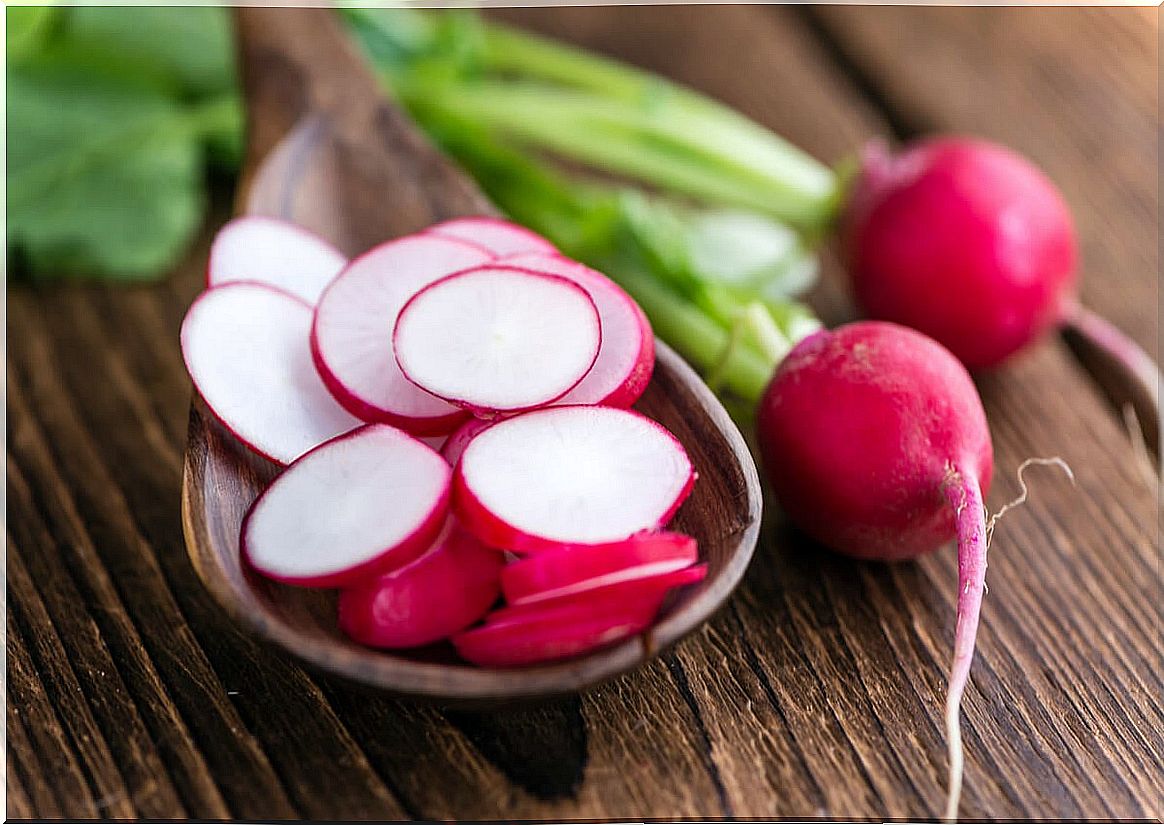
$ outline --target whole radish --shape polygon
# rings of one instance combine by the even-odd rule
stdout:
[[[845,214],[843,237],[847,268],[857,301],[870,317],[903,324],[924,332],[947,347],[970,369],[993,367],[1055,327],[1067,326],[1120,363],[1159,410],[1160,369],[1146,352],[1111,323],[1080,305],[1077,294],[1077,247],[1075,229],[1069,208],[1055,185],[1028,160],[1006,148],[981,139],[946,137],[917,142],[894,155],[880,141],[869,144]]]
[[[799,343],[779,366],[762,400],[758,411],[758,435],[763,460],[774,491],[790,519],[814,538],[841,552],[858,558],[891,561],[915,558],[958,538],[958,589],[956,635],[948,687],[946,718],[950,765],[948,819],[956,814],[961,784],[962,760],[959,712],[973,654],[984,588],[987,542],[983,497],[989,487],[993,461],[991,441],[983,407],[966,369],[946,348],[920,333],[888,322],[857,322],[811,335]]]

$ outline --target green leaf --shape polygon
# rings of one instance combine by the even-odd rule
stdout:
[[[126,88],[83,71],[67,73],[63,63],[55,63],[50,71],[22,68],[10,70],[7,83],[8,147],[8,246],[18,251],[34,276],[73,275],[104,275],[114,279],[137,280],[158,277],[174,264],[198,227],[204,196],[198,129],[190,116],[162,94]]]

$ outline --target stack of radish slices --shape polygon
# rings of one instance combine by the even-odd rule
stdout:
[[[247,448],[285,468],[253,504],[242,525],[240,544],[245,563],[262,575],[293,586],[339,588],[338,625],[353,641],[379,648],[411,648],[449,639],[464,659],[483,666],[511,667],[574,656],[641,633],[652,624],[669,593],[705,577],[694,538],[662,530],[691,491],[696,475],[682,444],[662,426],[629,409],[649,383],[655,357],[651,329],[639,306],[609,278],[561,255],[547,241],[520,227],[490,218],[458,219],[381,245],[350,262],[318,236],[270,218],[244,217],[227,224],[211,247],[207,290],[190,306],[180,338],[188,370],[207,407]]]

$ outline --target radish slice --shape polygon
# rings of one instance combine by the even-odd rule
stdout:
[[[650,381],[655,359],[654,338],[649,322],[640,307],[624,290],[603,274],[562,256],[534,253],[505,258],[504,264],[567,278],[585,289],[594,301],[599,313],[602,329],[602,344],[593,368],[579,384],[556,404],[601,404],[609,406],[630,407],[642,395]]]
[[[279,288],[313,305],[317,302],[321,293],[347,263],[347,259],[328,242],[297,225],[266,216],[245,216],[229,221],[216,235],[210,250],[207,272],[207,286],[212,287],[236,281],[255,281]]]
[[[632,606],[613,612],[600,613],[585,607],[576,607],[566,611],[534,612],[513,620],[486,624],[452,637],[452,641],[459,654],[468,661],[487,667],[513,667],[572,657],[612,644],[642,632],[650,626],[653,616],[640,606]]]
[[[389,422],[417,435],[434,436],[450,433],[466,417],[463,411],[419,389],[405,378],[396,363],[391,341],[397,316],[407,301],[421,289],[449,274],[485,263],[491,255],[467,243],[429,235],[416,235],[383,244],[351,262],[321,296],[316,312],[310,339],[315,363],[326,385],[345,408],[366,421]]]
[[[448,439],[444,436],[432,436],[430,437],[418,437],[418,440],[438,453],[442,452]]]
[[[526,228],[504,220],[482,216],[452,219],[430,227],[427,232],[472,243],[498,257],[530,252],[548,254],[553,254],[558,251],[548,240]]]
[[[464,525],[488,545],[525,553],[556,549],[564,545],[593,545],[621,541],[638,532],[666,525],[690,492],[696,476],[683,446],[662,426],[634,412],[615,408],[575,406],[543,409],[501,421],[475,436],[463,453],[454,474],[454,505]]]
[[[507,566],[502,575],[502,587],[507,600],[512,604],[519,605],[576,594],[607,586],[670,573],[691,566],[699,558],[695,539],[679,533],[664,533],[636,535],[625,541],[602,546],[570,548],[536,555]]]
[[[448,505],[450,469],[439,455],[402,431],[386,425],[368,425],[318,446],[287,467],[255,502],[243,521],[241,543],[243,556],[255,570],[277,581],[303,586],[330,587],[345,585],[410,562],[429,547],[445,523]]]
[[[339,627],[353,640],[372,647],[395,649],[414,647],[438,641],[464,629],[481,617],[497,599],[499,592],[499,574],[504,563],[501,553],[484,546],[449,518],[441,535],[430,549],[408,565],[342,592],[338,601]]]
[[[457,405],[488,415],[534,408],[558,399],[580,382],[593,365],[601,344],[601,328],[597,309],[586,291],[566,278],[493,265],[448,276],[416,293],[399,313],[393,340],[397,362],[404,375],[424,390]]]
[[[475,418],[471,418],[466,421],[448,437],[440,451],[450,466],[455,466],[464,450],[476,435],[493,424],[493,421]]]
[[[651,616],[655,615],[669,593],[674,589],[701,582],[706,576],[708,567],[705,563],[666,573],[620,582],[539,601],[530,601],[497,609],[486,615],[486,623],[495,624],[523,617],[535,611],[565,610],[589,605],[597,610],[614,610],[619,607],[633,604],[642,606]]]
[[[274,462],[286,464],[325,440],[361,425],[332,399],[312,365],[308,341],[312,314],[309,305],[288,293],[257,283],[237,282],[207,290],[190,306],[180,332],[182,353],[195,387],[215,416],[246,446]]]

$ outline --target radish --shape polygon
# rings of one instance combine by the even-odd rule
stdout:
[[[557,250],[548,240],[526,228],[510,222],[486,216],[476,216],[454,219],[434,225],[426,231],[435,235],[452,238],[473,244],[497,257],[526,253],[556,254]]]
[[[1054,327],[1066,325],[1120,362],[1158,404],[1160,371],[1148,354],[1108,322],[1083,308],[1078,301],[1076,280],[1077,246],[1074,224],[1068,207],[1056,186],[1025,158],[999,145],[970,138],[948,137],[914,143],[895,156],[879,141],[867,147],[862,168],[851,195],[844,232],[847,267],[856,298],[871,317],[912,326],[946,346],[971,369],[993,367]]]
[[[317,446],[286,468],[251,506],[241,527],[241,555],[260,574],[284,583],[303,586],[328,587],[347,585],[410,562],[430,546],[445,523],[448,508],[450,469],[437,453],[402,431],[386,425],[368,425]]]
[[[959,712],[974,650],[985,579],[987,542],[983,497],[990,484],[993,459],[991,441],[982,405],[966,369],[946,348],[916,331],[885,322],[859,322],[811,335],[794,348],[778,368],[760,406],[758,416],[759,443],[769,479],[789,518],[813,537],[836,550],[858,558],[891,561],[913,558],[932,551],[956,535],[958,542],[957,622],[946,708],[950,771],[947,817],[955,816],[961,787],[962,757]]]
[[[562,256],[534,253],[513,256],[505,259],[505,264],[568,278],[586,290],[596,305],[602,326],[602,340],[599,354],[589,374],[556,404],[601,404],[609,406],[630,407],[640,398],[650,381],[654,364],[654,337],[648,320],[643,312],[624,290],[603,274]]]
[[[400,312],[392,339],[398,365],[405,377],[430,394],[486,416],[542,406],[561,397],[581,381],[595,362],[601,343],[601,326],[594,302],[586,291],[566,278],[494,265],[450,275],[417,292]]]
[[[450,466],[455,466],[463,452],[473,438],[482,431],[492,425],[494,421],[476,418],[470,418],[448,436],[440,451]]]
[[[391,338],[398,314],[408,300],[421,289],[451,273],[486,263],[493,256],[465,242],[428,235],[417,235],[382,244],[352,261],[325,291],[317,305],[311,335],[312,352],[321,377],[339,402],[350,412],[363,420],[391,423],[419,436],[447,435],[466,417],[466,412],[417,388],[401,374],[392,349]]]
[[[341,593],[338,602],[339,627],[353,640],[372,647],[387,648],[407,648],[430,644],[464,629],[481,617],[497,599],[499,592],[499,574],[504,563],[501,553],[484,546],[449,518],[441,535],[431,548],[413,562],[377,578],[362,582]]]
[[[651,616],[656,613],[668,594],[675,589],[698,583],[706,577],[709,567],[705,564],[698,564],[681,569],[640,578],[617,582],[537,601],[530,601],[493,610],[486,617],[486,623],[495,624],[535,613],[543,615],[543,611],[572,608],[588,605],[598,607],[605,606],[609,609],[631,604],[646,605]]]
[[[640,531],[666,525],[690,492],[696,476],[684,447],[661,425],[636,413],[616,408],[574,406],[543,409],[502,420],[477,435],[464,451],[454,473],[454,506],[463,524],[487,544],[521,553],[558,549],[564,545],[598,545],[623,540]]]
[[[280,288],[313,305],[317,302],[321,293],[347,263],[346,258],[328,242],[297,225],[264,216],[244,216],[230,221],[217,233],[210,249],[207,271],[207,285],[211,287],[238,281],[254,281]]]
[[[448,439],[444,436],[421,436],[417,439],[435,451],[443,454],[444,447]]]
[[[239,282],[216,287],[204,292],[190,307],[181,327],[180,340],[185,363],[197,390],[214,416],[246,446],[275,463],[286,464],[325,440],[361,425],[333,400],[314,369],[308,342],[312,315],[311,308],[300,299],[278,289],[257,283]]]
[[[549,609],[529,612],[502,621],[492,622],[453,636],[452,641],[459,654],[468,661],[486,667],[513,667],[572,657],[612,644],[645,631],[654,619],[654,612],[642,604],[629,604],[609,610],[577,605],[569,610]]]
[[[692,566],[698,559],[696,540],[680,533],[661,532],[635,535],[624,541],[605,545],[571,548],[534,555],[507,566],[501,575],[502,588],[506,598],[513,605],[527,604],[590,591],[610,585],[654,577]]]

